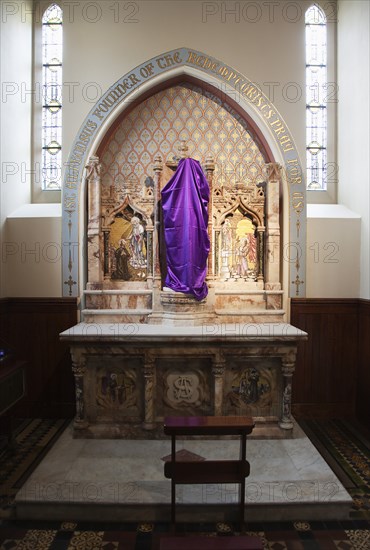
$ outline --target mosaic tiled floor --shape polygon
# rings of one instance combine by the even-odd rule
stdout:
[[[351,517],[370,519],[370,434],[354,421],[332,420],[319,421],[311,420],[309,421],[301,421],[300,425],[352,497],[353,503]]]
[[[71,419],[60,419],[54,420],[40,419],[32,419],[28,420],[20,421],[18,426],[13,432],[14,443],[11,447],[7,447],[0,452],[0,517],[9,517],[12,513],[14,505],[14,498],[16,494],[58,438],[69,424]]]
[[[69,422],[64,421],[30,420],[21,424],[16,434],[18,446],[13,450],[7,450],[0,455],[1,504],[0,511],[0,550],[151,550],[159,550],[161,538],[172,535],[169,523],[110,523],[17,521],[12,518],[13,496]],[[301,425],[353,497],[354,501],[350,519],[343,521],[317,521],[273,522],[246,523],[246,533],[260,538],[265,550],[370,550],[370,439],[352,423],[335,420],[317,422],[313,421],[301,422]],[[201,534],[207,537],[238,536],[237,526],[224,523],[178,524],[176,535],[183,536]]]
[[[168,524],[98,524],[52,523],[46,524],[22,522],[16,523],[6,522],[0,526],[0,550],[159,550],[161,538],[174,535],[170,531]],[[365,519],[341,522],[310,522],[261,523],[247,525],[246,534],[259,537],[263,544],[264,550],[370,550],[370,525]],[[220,523],[218,524],[191,524],[179,526],[176,536],[186,536],[196,533],[206,537],[239,536],[230,524]],[[201,550],[199,547],[190,550]]]

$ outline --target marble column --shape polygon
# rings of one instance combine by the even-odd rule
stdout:
[[[291,353],[282,357],[282,374],[283,378],[282,397],[282,410],[281,419],[279,424],[282,429],[293,429],[293,420],[291,414],[292,383],[292,377],[295,369],[295,365],[296,355]]]
[[[264,243],[265,227],[263,226],[259,226],[257,227],[258,239],[257,245],[258,247],[258,264],[257,281],[263,282],[264,280]]]
[[[220,232],[221,231],[217,230],[214,233],[214,248],[215,252],[214,257],[214,275],[218,277],[220,276],[220,263],[219,259],[220,253],[219,241],[220,237]]]
[[[104,279],[110,279],[111,275],[110,268],[110,263],[109,244],[110,234],[109,230],[103,230],[104,253]]]
[[[210,241],[210,251],[208,257],[208,262],[207,279],[213,279],[214,275],[214,255],[213,228],[213,174],[215,169],[215,165],[213,157],[207,157],[205,161],[205,165],[206,175],[209,186],[210,193],[209,197],[208,212],[208,233]]]
[[[155,175],[155,180],[154,216],[154,225],[153,244],[154,272],[154,276],[153,283],[156,288],[161,288],[161,278],[160,259],[159,252],[160,230],[160,216],[159,207],[161,199],[161,177],[163,168],[162,159],[160,155],[155,156],[155,162],[153,168]]]
[[[217,355],[212,361],[212,373],[214,377],[214,416],[223,416],[223,397],[225,366],[225,359]]]
[[[151,355],[147,354],[145,355],[144,374],[144,405],[145,409],[144,412],[145,418],[142,427],[147,430],[153,430],[156,426],[154,415],[154,398],[155,376],[155,358]]]
[[[84,378],[86,371],[86,358],[81,355],[76,353],[72,353],[72,371],[74,375],[75,381],[76,409],[76,413],[74,421],[74,430],[80,430],[84,429],[88,426],[88,422],[85,415],[86,415],[85,404]]]
[[[96,288],[102,281],[102,272],[100,246],[100,232],[101,228],[100,215],[100,196],[101,182],[100,175],[101,167],[98,156],[91,156],[86,167],[86,175],[88,199],[88,226],[87,230],[88,248],[88,284]]]
[[[148,227],[147,225],[147,275],[148,287],[152,286],[154,273],[153,272],[153,233],[154,235],[153,227]]]
[[[277,163],[267,163],[268,179],[266,191],[266,223],[267,227],[266,240],[267,257],[265,278],[266,290],[281,290],[280,275],[280,232],[279,209],[279,198],[281,174],[281,166]]]

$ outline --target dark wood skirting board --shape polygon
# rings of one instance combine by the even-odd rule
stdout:
[[[4,298],[0,300],[0,327],[2,344],[10,348],[15,356],[26,361],[26,382],[27,394],[17,406],[15,414],[20,417],[39,417],[43,418],[54,417],[73,417],[75,408],[74,381],[71,369],[72,365],[68,346],[59,340],[59,333],[76,324],[77,320],[77,300],[73,298],[51,298]]]
[[[357,389],[356,412],[357,418],[365,424],[370,429],[370,350],[370,300],[365,300],[361,299],[359,302],[359,323],[358,328],[359,356],[357,379]]]

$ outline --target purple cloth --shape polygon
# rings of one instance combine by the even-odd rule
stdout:
[[[207,270],[207,259],[210,247],[210,243],[207,230],[208,218],[209,186],[199,162],[190,158],[180,160],[178,167],[174,175],[162,190],[162,202],[164,233],[166,248],[167,270],[165,285],[175,291],[191,294],[198,300],[204,299],[209,292],[205,281]]]

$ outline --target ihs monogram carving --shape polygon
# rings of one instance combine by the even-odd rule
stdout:
[[[199,404],[200,396],[200,382],[198,377],[193,373],[189,373],[185,374],[171,374],[167,376],[167,383],[168,387],[167,392],[167,399],[174,404],[178,405],[183,403],[194,404]]]

